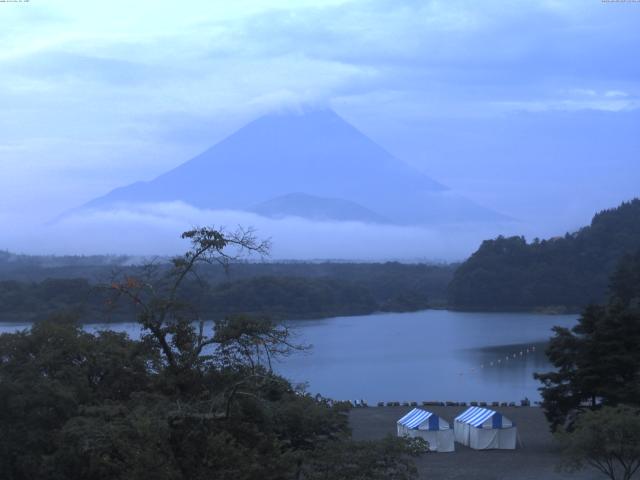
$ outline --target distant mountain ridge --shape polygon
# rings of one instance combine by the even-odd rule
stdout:
[[[329,220],[346,221],[358,221],[370,223],[391,223],[388,219],[352,201],[319,197],[300,193],[293,193],[271,199],[261,203],[248,210],[269,218],[302,217],[310,220],[325,221]]]
[[[464,221],[501,221],[505,217],[452,192],[446,187],[394,157],[331,110],[316,110],[299,114],[270,114],[255,120],[201,154],[148,182],[138,182],[114,190],[84,205],[83,209],[103,209],[120,204],[181,201],[199,208],[252,211],[260,213],[266,209],[268,217],[286,216],[295,211],[294,215],[314,219],[320,211],[327,220],[341,220],[342,212],[336,211],[336,201],[350,206],[349,220],[370,221],[384,221],[399,224],[427,224]],[[291,195],[305,195],[306,201],[292,207]]]
[[[455,308],[478,310],[508,310],[562,307],[575,311],[590,303],[602,303],[606,297],[610,276],[624,256],[640,252],[640,199],[634,199],[613,209],[605,210],[596,214],[590,225],[566,236],[528,243],[521,237],[499,238],[484,241],[478,250],[457,269],[448,289],[449,304]]]

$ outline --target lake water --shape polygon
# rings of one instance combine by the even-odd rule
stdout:
[[[570,326],[576,323],[577,315],[548,315],[525,313],[471,313],[440,310],[429,310],[410,313],[392,313],[286,322],[295,329],[297,342],[311,344],[312,350],[288,358],[273,367],[294,382],[308,382],[309,391],[337,399],[363,399],[374,405],[378,401],[415,401],[432,400],[447,401],[518,401],[526,396],[532,401],[540,399],[533,373],[548,371],[551,367],[543,353],[554,325]],[[140,334],[136,323],[115,324],[86,326],[91,331],[107,328],[127,332],[134,338]],[[15,331],[29,324],[0,324],[0,332]]]
[[[425,400],[480,401],[518,401],[526,396],[532,401],[540,399],[538,382],[533,379],[533,373],[548,371],[551,367],[546,358],[544,351],[554,325],[571,326],[576,323],[577,315],[554,316],[525,313],[471,313],[440,310],[429,310],[420,312],[397,314],[382,314],[354,317],[342,317],[290,323],[298,328],[300,339],[313,345],[312,353],[291,358],[278,367],[283,374],[294,381],[308,380],[311,391],[338,399],[364,399],[371,404],[380,401],[421,401]]]

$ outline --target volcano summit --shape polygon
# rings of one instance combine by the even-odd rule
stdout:
[[[270,114],[257,119],[199,155],[150,181],[136,183],[116,189],[84,205],[81,209],[102,210],[117,206],[147,203],[180,201],[202,209],[248,211],[275,218],[294,216],[315,220],[355,221],[404,225],[421,225],[460,222],[489,222],[507,220],[504,216],[472,202],[396,158],[334,112],[327,109],[295,114]]]

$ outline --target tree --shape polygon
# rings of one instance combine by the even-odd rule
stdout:
[[[568,470],[573,471],[580,470],[587,466],[595,468],[612,480],[630,480],[636,471],[640,470],[640,415],[637,409],[624,406],[617,407],[604,407],[599,410],[587,412],[576,420],[573,430],[569,432],[563,432],[558,435],[565,455],[564,467]]]
[[[449,305],[456,308],[490,310],[501,310],[550,308],[556,311],[568,310],[577,311],[594,302],[606,302],[608,279],[615,269],[617,263],[623,256],[640,248],[640,198],[623,203],[616,208],[596,213],[590,225],[564,236],[527,243],[523,237],[498,237],[492,240],[486,240],[456,271],[448,289]]]
[[[236,315],[217,321],[213,334],[206,334],[203,320],[182,296],[188,282],[200,283],[196,266],[203,262],[218,262],[225,267],[234,256],[225,249],[236,247],[238,252],[265,252],[267,247],[245,231],[229,236],[213,229],[195,229],[182,235],[192,241],[192,247],[184,256],[174,259],[169,268],[152,264],[142,270],[142,276],[116,279],[108,288],[117,297],[131,300],[145,333],[140,341],[109,331],[92,334],[85,331],[71,318],[54,318],[34,325],[31,330],[0,336],[0,477],[9,480],[44,478],[63,480],[128,478],[134,480],[190,480],[317,479],[316,472],[336,472],[331,478],[395,478],[399,480],[415,478],[415,470],[410,457],[417,450],[402,439],[362,444],[350,441],[346,404],[313,397],[272,371],[270,361],[299,347],[291,342],[288,329],[273,324],[267,319]]]
[[[302,479],[314,480],[409,480],[415,478],[417,471],[411,458],[426,452],[426,442],[421,438],[403,439],[389,436],[380,441],[344,442],[338,442],[327,444],[316,450],[310,461],[304,466]]]
[[[152,388],[152,377],[149,373],[159,358],[143,344],[130,341],[123,333],[107,332],[93,335],[83,331],[72,319],[56,317],[34,325],[31,330],[0,336],[0,444],[0,477],[8,479],[26,479],[48,477],[43,472],[49,469],[59,445],[59,435],[71,420],[80,416],[85,408],[103,404],[120,404],[127,401],[135,392]]]
[[[226,366],[249,365],[252,374],[256,373],[259,367],[263,366],[272,373],[272,361],[277,358],[287,356],[296,351],[304,349],[304,346],[293,344],[290,339],[291,335],[289,329],[283,325],[276,326],[267,317],[252,317],[245,315],[232,315],[216,321],[215,326],[215,333],[212,339],[217,345],[217,357],[220,363]]]
[[[270,245],[268,241],[259,241],[252,230],[239,229],[228,234],[221,230],[203,227],[184,232],[181,237],[190,241],[191,247],[184,255],[172,258],[171,267],[167,272],[152,262],[145,266],[141,277],[126,276],[121,279],[117,278],[112,281],[110,288],[115,294],[112,304],[121,296],[129,299],[137,311],[138,319],[145,333],[144,339],[158,346],[169,369],[177,375],[202,367],[206,357],[200,356],[204,349],[215,342],[214,337],[205,335],[204,320],[191,304],[181,299],[181,290],[190,278],[200,282],[197,269],[200,264],[217,264],[227,269],[231,261],[236,260],[247,254],[255,253],[265,255],[269,252]]]
[[[638,300],[640,296],[640,253],[624,258],[612,278],[610,302],[605,306],[590,306],[585,309],[576,326],[571,329],[554,327],[555,335],[551,340],[546,352],[552,364],[556,367],[556,371],[534,375],[543,383],[541,390],[545,412],[554,430],[585,410],[597,408],[601,405],[640,404],[640,309]]]

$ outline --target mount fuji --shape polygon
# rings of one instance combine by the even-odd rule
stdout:
[[[403,225],[423,225],[462,222],[501,222],[509,219],[458,194],[416,169],[399,160],[333,111],[326,109],[301,113],[271,114],[258,118],[199,155],[150,181],[142,181],[118,188],[85,204],[80,210],[102,210],[124,205],[180,201],[201,209],[246,211],[273,218],[293,216],[315,220],[354,221]]]

